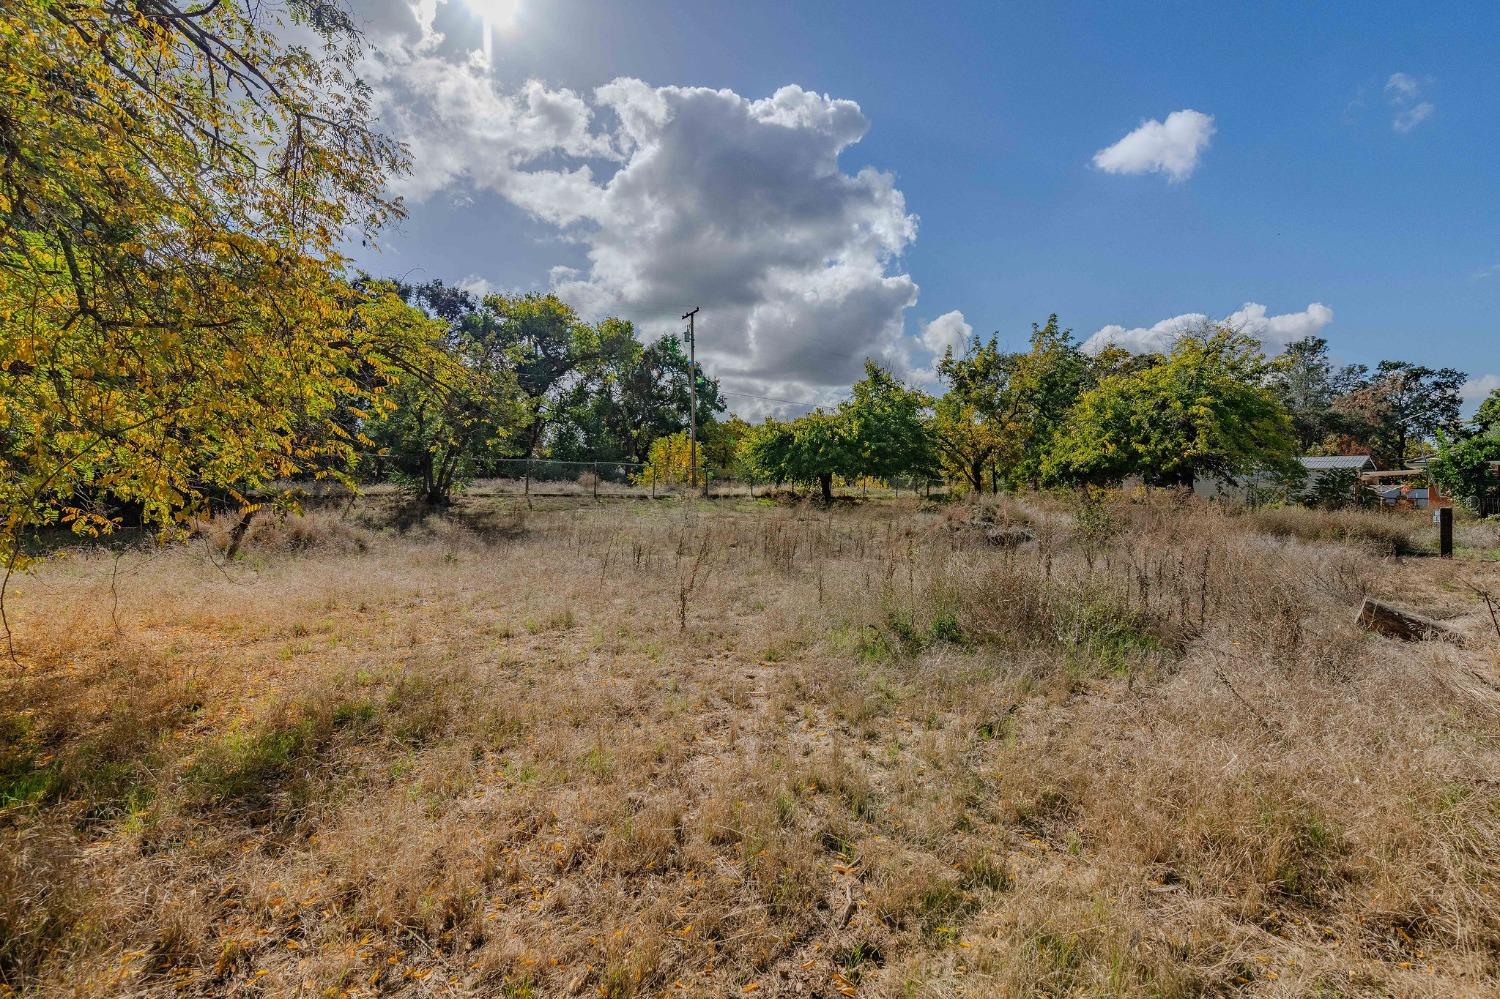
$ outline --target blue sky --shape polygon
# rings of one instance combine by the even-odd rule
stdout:
[[[382,113],[414,147],[409,220],[359,262],[380,273],[438,276],[502,289],[559,288],[587,311],[619,311],[653,334],[673,324],[669,308],[700,305],[708,361],[746,395],[820,399],[867,354],[923,371],[932,347],[968,327],[1018,346],[1032,323],[1054,311],[1083,338],[1111,325],[1134,331],[1191,312],[1222,319],[1252,302],[1285,317],[1281,337],[1315,329],[1348,361],[1395,357],[1462,368],[1477,377],[1500,375],[1500,113],[1500,72],[1494,58],[1500,7],[1446,5],[1440,10],[1374,5],[960,4],[935,11],[912,4],[616,3],[542,0],[382,0],[367,6]],[[1108,172],[1093,157],[1146,122],[1191,109],[1205,118],[1185,176],[1150,171],[1151,142]],[[660,105],[683,127],[615,135],[621,115]],[[789,84],[806,90],[780,102],[802,117],[791,135],[767,101]],[[623,97],[596,94],[619,78],[640,82]],[[490,61],[482,59],[481,11],[492,20]],[[628,168],[640,180],[632,192],[610,180]],[[689,89],[732,91],[732,105]]]

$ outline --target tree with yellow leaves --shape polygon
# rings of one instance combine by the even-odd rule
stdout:
[[[252,492],[279,478],[343,474],[356,448],[359,421],[387,384],[427,369],[433,334],[390,294],[357,294],[344,280],[338,241],[354,233],[368,238],[401,208],[383,193],[385,177],[405,166],[404,149],[371,128],[367,91],[352,72],[361,44],[348,13],[331,0],[288,0],[283,8],[240,0],[208,0],[191,7],[164,0],[10,0],[0,8],[0,562],[7,571],[23,563],[24,533],[60,521],[83,533],[107,532],[122,506],[157,528],[184,522],[216,497],[251,504]],[[314,51],[282,41],[290,29],[318,38]],[[335,417],[354,412],[353,427]]]

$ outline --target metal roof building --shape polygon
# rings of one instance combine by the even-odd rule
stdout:
[[[1376,470],[1376,464],[1369,455],[1336,455],[1334,456],[1306,456],[1299,459],[1302,465],[1309,471],[1325,471],[1339,469],[1351,469],[1362,472]]]

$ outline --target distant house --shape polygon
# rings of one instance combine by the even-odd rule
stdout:
[[[1304,495],[1315,495],[1314,491],[1319,487],[1321,480],[1330,475],[1338,474],[1345,477],[1345,481],[1350,483],[1351,494],[1356,491],[1353,484],[1356,480],[1364,480],[1365,476],[1375,473],[1378,467],[1369,455],[1322,455],[1300,457],[1299,461],[1306,473],[1303,488]]]
[[[1451,499],[1444,496],[1436,485],[1428,481],[1425,468],[1407,468],[1394,470],[1361,473],[1361,479],[1377,494],[1383,506],[1406,509],[1451,506]]]

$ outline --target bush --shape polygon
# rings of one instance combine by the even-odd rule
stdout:
[[[1484,514],[1500,497],[1500,475],[1494,471],[1495,464],[1500,462],[1500,437],[1482,435],[1455,442],[1444,440],[1439,443],[1438,453],[1427,467],[1432,477],[1448,494],[1458,497],[1471,512]]]
[[[1374,492],[1356,469],[1348,468],[1338,468],[1324,471],[1312,478],[1308,487],[1301,497],[1303,504],[1313,508],[1332,511],[1354,508],[1373,508],[1377,498]]]

